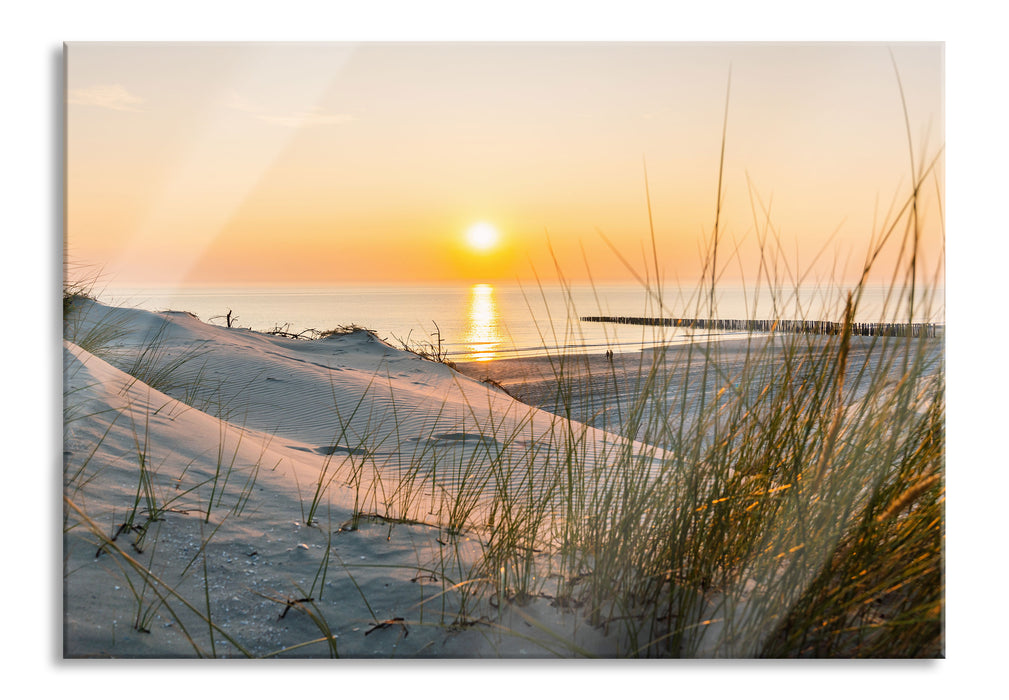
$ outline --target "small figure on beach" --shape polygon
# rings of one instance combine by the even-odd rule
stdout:
[[[606,358],[610,361],[612,362],[613,360],[614,355],[612,350],[607,350],[605,354]]]

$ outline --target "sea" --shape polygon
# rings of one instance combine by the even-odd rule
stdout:
[[[672,345],[701,339],[738,337],[742,333],[579,321],[584,316],[666,317],[681,318],[841,320],[846,294],[837,288],[810,286],[772,296],[766,288],[756,291],[741,285],[716,286],[714,299],[703,285],[646,290],[641,284],[504,285],[479,283],[431,286],[108,286],[97,295],[102,303],[154,311],[186,311],[209,323],[226,326],[230,312],[232,325],[264,332],[277,331],[303,335],[351,326],[367,328],[394,346],[420,348],[455,361],[478,361],[569,352],[632,352],[662,344]],[[907,303],[882,285],[865,287],[854,320],[862,322],[907,320]],[[916,302],[915,322],[943,323],[942,290]]]

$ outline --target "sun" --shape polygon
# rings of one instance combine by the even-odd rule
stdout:
[[[499,234],[495,227],[490,224],[483,222],[472,225],[466,232],[466,240],[470,247],[478,251],[488,251],[495,247],[499,238]]]

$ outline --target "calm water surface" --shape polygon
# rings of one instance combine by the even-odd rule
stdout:
[[[103,302],[152,310],[179,310],[193,312],[203,321],[223,325],[230,309],[236,325],[262,331],[280,329],[295,333],[308,329],[325,330],[353,323],[373,330],[389,342],[440,345],[455,360],[477,360],[543,354],[565,348],[598,353],[610,348],[616,352],[632,351],[660,343],[688,342],[704,335],[706,331],[578,322],[579,315],[708,317],[707,295],[699,302],[694,292],[665,291],[662,306],[638,285],[524,287],[477,284],[469,286],[413,287],[297,287],[291,286],[251,287],[109,287],[99,296]],[[722,318],[813,318],[837,321],[844,306],[838,293],[811,288],[774,301],[765,289],[758,296],[738,286],[725,286],[716,292],[716,316]],[[894,313],[886,313],[886,295],[882,288],[870,288],[864,296],[857,321],[891,320]],[[931,313],[918,312],[916,320],[941,321],[940,297],[927,306]]]

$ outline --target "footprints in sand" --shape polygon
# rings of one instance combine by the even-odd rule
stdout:
[[[502,443],[495,439],[478,433],[458,432],[436,433],[425,439],[418,437],[408,439],[412,442],[418,442],[425,441],[430,444],[445,445],[451,446],[456,445],[462,446],[467,444],[478,443],[503,447]]]
[[[310,448],[292,445],[288,445],[289,448],[304,452],[311,452],[322,455],[346,454],[353,455],[363,455],[368,456],[378,454],[361,448],[353,448],[340,445],[326,446],[321,446],[314,448]]]
[[[425,444],[434,447],[451,449],[453,448],[490,450],[496,453],[502,453],[508,448],[526,451],[532,450],[538,453],[553,452],[557,449],[552,445],[536,441],[518,439],[509,441],[507,445],[496,438],[478,433],[458,431],[432,434],[427,437],[415,437],[407,438],[404,443]],[[347,455],[372,457],[391,454],[387,452],[375,452],[362,448],[358,448],[341,445],[322,445],[315,448],[288,444],[289,448],[303,452],[325,455]]]

